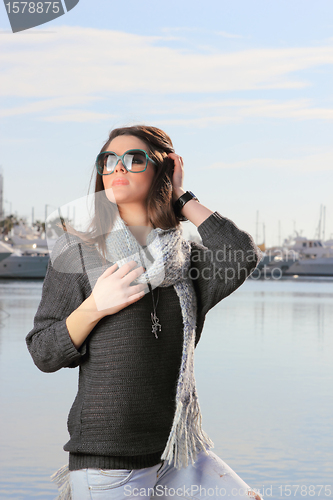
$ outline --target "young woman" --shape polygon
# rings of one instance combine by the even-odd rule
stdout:
[[[114,129],[96,159],[95,212],[89,229],[85,234],[67,230],[58,240],[53,250],[44,282],[41,301],[35,317],[33,329],[25,339],[36,366],[47,373],[66,367],[80,367],[78,392],[68,417],[69,440],[63,448],[69,452],[69,465],[59,470],[56,479],[61,490],[61,497],[76,500],[143,499],[158,498],[209,499],[227,496],[234,498],[261,498],[224,462],[211,451],[213,443],[201,427],[201,415],[195,384],[193,365],[194,350],[199,340],[207,312],[241,285],[258,264],[261,254],[250,235],[240,229],[229,219],[207,208],[190,192],[183,190],[184,168],[182,158],[174,152],[171,140],[162,130],[144,125]],[[182,235],[181,220],[189,220],[198,228],[203,244],[185,240]]]

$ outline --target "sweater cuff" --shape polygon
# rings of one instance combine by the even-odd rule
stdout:
[[[84,342],[80,348],[77,350],[72,341],[67,328],[66,322],[66,318],[61,321],[62,324],[57,334],[59,341],[59,345],[64,356],[68,360],[68,364],[72,363],[78,359],[86,353],[86,342]]]
[[[208,237],[213,233],[213,234],[220,229],[222,225],[228,221],[228,219],[222,216],[219,212],[216,211],[212,214],[200,224],[197,228],[198,231],[202,239],[203,240]]]

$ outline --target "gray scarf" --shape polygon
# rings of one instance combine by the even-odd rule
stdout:
[[[194,357],[197,308],[197,302],[193,284],[188,275],[191,253],[191,244],[182,237],[182,229],[174,229],[165,230],[158,228],[152,229],[147,238],[147,248],[151,257],[147,256],[144,251],[118,214],[111,231],[106,240],[107,257],[110,262],[117,263],[119,267],[133,259],[145,268],[146,272],[139,276],[133,283],[144,283],[148,280],[153,288],[158,287],[165,287],[173,285],[178,296],[180,303],[184,327],[183,332],[183,349],[176,394],[176,407],[172,427],[164,450],[161,459],[173,464],[178,469],[189,466],[189,462],[194,463],[199,452],[206,451],[215,445],[201,428],[202,418],[195,384],[194,369]],[[68,466],[65,466],[52,476],[52,480],[56,482],[60,490],[59,500],[70,500],[70,491],[68,479]]]

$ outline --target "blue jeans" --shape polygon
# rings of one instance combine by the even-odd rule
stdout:
[[[220,500],[224,498],[231,500],[262,500],[261,496],[253,491],[232,469],[215,454],[209,450],[208,455],[204,452],[199,453],[195,464],[179,470],[165,462],[161,462],[154,466],[146,468],[129,470],[121,469],[104,470],[98,469],[83,469],[70,472],[70,481],[73,500],[148,500],[152,499],[173,500]]]

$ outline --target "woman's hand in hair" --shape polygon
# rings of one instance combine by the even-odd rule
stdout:
[[[168,155],[174,162],[174,171],[172,180],[173,190],[173,202],[175,202],[181,195],[185,193],[185,190],[183,189],[184,169],[184,165],[182,157],[175,153],[169,153]]]
[[[102,317],[109,315],[114,314],[143,297],[149,290],[148,285],[145,283],[131,286],[131,283],[145,271],[142,266],[137,267],[137,262],[133,260],[118,268],[117,264],[110,266],[98,279],[92,292],[91,296],[94,300],[97,310]]]

